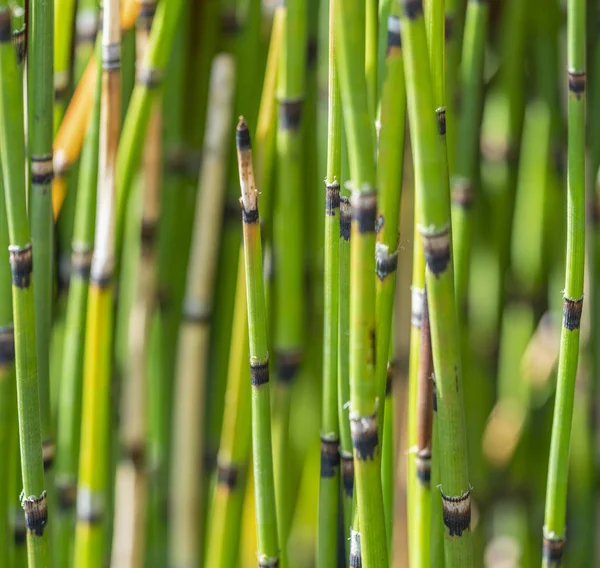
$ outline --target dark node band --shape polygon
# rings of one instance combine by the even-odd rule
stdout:
[[[546,562],[549,568],[558,568],[561,564],[565,543],[565,539],[555,538],[548,538],[544,535],[543,542],[543,558]]]
[[[44,471],[46,471],[52,467],[54,459],[55,453],[55,445],[53,439],[47,439],[42,442],[42,447],[43,463]]]
[[[116,70],[120,69],[121,63],[121,52],[120,43],[102,45],[102,68],[107,71]]]
[[[86,280],[89,279],[93,253],[93,249],[90,247],[74,249],[73,247],[71,257],[71,276],[76,275],[81,278]]]
[[[202,306],[197,304],[187,303],[184,302],[182,313],[182,318],[184,322],[191,324],[200,326],[209,324],[211,322],[212,314],[212,309],[207,306]]]
[[[290,383],[296,376],[302,360],[302,353],[297,351],[291,352],[281,352],[277,353],[277,380],[283,383]]]
[[[335,215],[340,206],[340,185],[336,182],[331,183],[326,183],[326,196],[325,205],[326,215],[331,216]]]
[[[259,219],[259,212],[257,208],[250,210],[246,210],[243,205],[242,201],[242,218],[243,222],[247,224],[251,224],[258,223]]]
[[[146,458],[146,449],[144,443],[139,441],[126,445],[123,449],[123,455],[126,460],[130,461],[136,471],[144,471],[147,463]]]
[[[445,18],[445,42],[449,42],[452,38],[454,33],[454,16],[453,14],[451,15],[446,15]]]
[[[7,43],[12,40],[11,27],[11,17],[10,10],[7,8],[0,11],[0,43]]]
[[[67,85],[55,87],[54,90],[54,96],[56,101],[64,102],[66,100],[68,93],[69,89],[69,85],[67,83]],[[42,183],[40,182],[33,182],[36,183]]]
[[[395,371],[393,363],[388,363],[386,374],[386,386],[385,393],[386,397],[390,397],[392,394],[392,390],[394,374]]]
[[[465,209],[469,209],[471,207],[473,200],[473,186],[469,179],[463,178],[455,178],[452,182],[451,199],[453,204]]]
[[[145,87],[151,89],[158,87],[162,82],[163,78],[163,74],[161,70],[157,68],[149,67],[143,67],[138,70],[136,77],[137,84]]]
[[[295,100],[281,100],[279,103],[279,119],[282,130],[294,130],[299,128],[302,116],[303,102],[302,98]]]
[[[36,536],[42,537],[48,520],[48,511],[47,506],[46,491],[43,491],[40,497],[31,496],[23,498],[21,503],[25,514],[25,524],[27,531],[32,533]]]
[[[572,300],[565,297],[563,307],[563,324],[566,329],[573,331],[580,328],[583,303],[583,297],[578,300]]]
[[[470,495],[471,491],[469,490],[459,496],[447,496],[440,490],[442,495],[443,515],[444,525],[448,528],[450,537],[455,536],[460,537],[464,531],[470,528],[471,514],[471,506]]]
[[[349,564],[350,568],[362,568],[361,536],[359,532],[352,529],[351,528],[350,541]]]
[[[408,19],[413,20],[422,15],[423,13],[423,9],[422,0],[403,0],[405,14]]]
[[[154,242],[156,238],[157,230],[157,223],[155,219],[149,220],[142,220],[140,235],[142,246],[151,246]]]
[[[15,360],[14,337],[14,329],[12,325],[0,328],[0,367],[12,364]]]
[[[254,365],[250,364],[251,376],[251,382],[252,386],[257,387],[269,383],[269,364],[268,360],[264,362]]]
[[[235,490],[237,486],[239,474],[239,468],[234,464],[224,465],[218,464],[217,469],[217,483],[222,486],[226,487],[230,491]]]
[[[586,85],[586,73],[582,72],[568,71],[568,83],[569,91],[577,96],[578,100],[585,91]]]
[[[416,471],[417,477],[422,484],[428,487],[430,483],[431,471],[431,452],[428,448],[420,451],[416,454],[415,459]]]
[[[441,107],[436,110],[436,117],[438,132],[441,137],[446,135],[446,107]]]
[[[449,230],[446,228],[434,234],[422,233],[424,251],[424,255],[427,267],[432,274],[437,278],[447,269],[450,261],[450,249]]]
[[[46,154],[39,156],[31,156],[31,162],[30,166],[31,180],[33,184],[37,184],[39,185],[51,183],[54,175],[53,160],[53,154]]]
[[[226,10],[221,14],[220,19],[220,23],[221,33],[226,36],[234,36],[240,31],[241,27],[238,19],[235,10]]]
[[[351,204],[349,198],[345,196],[340,196],[340,238],[346,241],[350,240],[351,230],[351,225],[352,209]]]
[[[391,254],[387,252],[387,247],[385,247],[376,246],[376,273],[379,279],[382,281],[389,275],[393,273],[397,270],[398,260],[398,255],[396,250]]]
[[[74,507],[76,502],[77,490],[76,483],[73,481],[69,481],[61,484],[57,483],[57,492],[58,508],[60,511],[67,512],[71,511]]]
[[[357,223],[358,230],[360,234],[375,232],[375,228],[377,212],[377,195],[376,191],[365,192],[355,193],[352,198],[352,215],[353,221]]]
[[[24,546],[26,542],[26,529],[24,520],[23,515],[19,512],[14,522],[14,530],[13,537],[15,546]]]
[[[23,24],[23,28],[19,30],[15,30],[12,35],[12,40],[16,55],[17,64],[20,65],[24,60],[26,55],[27,49],[26,32],[26,28]]]
[[[435,379],[433,380],[432,399],[432,411],[436,414],[438,410],[437,399],[437,392]]]
[[[33,268],[33,260],[31,243],[21,247],[13,245],[9,246],[9,253],[13,285],[19,288],[28,288],[30,285],[31,275]]]
[[[388,17],[388,27],[387,44],[388,54],[392,48],[400,48],[401,46],[400,19],[396,16],[392,15]]]
[[[240,121],[237,127],[236,132],[236,146],[238,150],[248,150],[252,148],[251,142],[251,138],[249,130],[243,118],[240,118]]]
[[[90,278],[89,280],[91,284],[99,288],[104,289],[108,288],[112,282],[112,273],[110,272],[108,273],[94,274],[90,272]]]
[[[260,558],[258,564],[259,568],[279,568],[279,559],[280,558],[276,557],[275,558],[261,559]]]
[[[339,445],[339,439],[328,439],[321,437],[320,464],[320,474],[321,478],[331,478],[335,476],[336,472],[336,468],[338,468],[340,464]]]
[[[306,53],[306,63],[309,68],[313,67],[317,60],[318,48],[318,43],[314,37],[310,37],[307,42]]]
[[[136,28],[146,31],[150,31],[152,24],[156,11],[156,2],[140,2],[140,7],[136,23]]]
[[[376,414],[365,417],[351,418],[350,422],[352,442],[355,452],[355,457],[361,461],[366,461],[375,459],[376,454],[378,450],[378,439]]]
[[[362,559],[360,554],[351,553],[349,556],[349,567],[352,568],[362,568]]]
[[[342,480],[343,484],[344,493],[346,497],[350,498],[353,496],[354,482],[354,459],[352,455],[341,455]]]

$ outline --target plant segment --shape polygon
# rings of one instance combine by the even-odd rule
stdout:
[[[50,412],[50,370],[49,351],[52,311],[54,266],[53,237],[54,229],[52,212],[51,189],[53,170],[52,142],[53,138],[53,2],[31,2],[29,15],[27,72],[28,76],[28,135],[27,142],[29,165],[29,219],[35,272],[33,274],[38,372],[38,382],[40,393],[40,410],[45,471],[49,477],[54,457],[53,427]]]
[[[445,112],[434,107],[434,91],[428,63],[426,38],[421,0],[404,0],[403,4],[403,47],[409,115],[413,147],[419,211],[419,226],[424,250],[434,366],[437,384],[437,400],[439,420],[439,448],[441,479],[440,491],[442,500],[445,528],[445,560],[448,568],[473,566],[470,529],[471,509],[466,450],[466,435],[460,367],[460,357],[454,293],[453,268],[450,250],[450,204],[446,173],[440,165],[443,161],[445,125]]]
[[[258,568],[271,568],[279,565],[279,547],[278,543],[272,456],[270,403],[269,360],[267,341],[266,314],[263,280],[262,252],[258,206],[258,192],[255,184],[252,160],[252,150],[250,136],[245,120],[241,118],[236,131],[236,141],[240,179],[246,281],[249,335],[250,370],[252,390],[252,438],[258,547]]]
[[[198,535],[201,530],[203,433],[198,424],[203,424],[204,395],[206,384],[206,362],[210,341],[215,276],[225,191],[227,156],[234,86],[234,64],[231,56],[222,53],[213,61],[208,117],[204,142],[205,154],[199,186],[200,194],[197,202],[183,310],[183,321],[179,336],[176,375],[175,407],[179,409],[174,417],[172,470],[170,474],[172,502],[170,556],[173,566],[192,565],[199,562]]]
[[[472,225],[472,208],[476,185],[478,180],[479,151],[479,138],[483,91],[483,71],[489,7],[487,1],[470,0],[467,5],[460,78],[461,106],[458,122],[456,144],[456,154],[451,183],[452,203],[453,250],[455,262],[456,293],[458,302],[465,301],[469,280],[469,273]]]
[[[304,100],[304,87],[306,59],[306,2],[302,0],[290,0],[286,5],[283,39],[281,48],[278,87],[279,114],[277,138],[278,181],[275,196],[274,235],[274,256],[277,273],[275,281],[275,326],[274,345],[277,369],[277,436],[275,440],[275,469],[279,535],[282,547],[282,563],[285,563],[285,550],[291,517],[290,489],[288,468],[289,426],[291,399],[291,385],[297,375],[302,358],[304,317],[303,241],[302,228],[304,205],[303,192],[304,167],[301,123]]]
[[[36,345],[34,301],[32,279],[32,252],[27,215],[26,200],[24,121],[22,79],[12,42],[10,10],[6,2],[0,2],[0,150],[10,245],[9,254],[12,277],[12,289],[18,418],[22,476],[21,504],[24,511],[27,534],[28,565],[34,568],[47,566],[49,561],[48,533],[45,529],[48,521],[47,501],[44,478]]]
[[[324,265],[324,330],[322,390],[323,401],[321,421],[321,450],[317,549],[317,568],[323,568],[336,565],[338,548],[336,544],[338,531],[339,485],[340,456],[339,451],[338,387],[337,381],[338,361],[338,305],[340,205],[341,157],[341,105],[337,74],[337,62],[335,44],[335,5],[337,0],[332,0],[329,4],[329,81],[327,159],[327,171],[325,181],[325,242]]]
[[[339,80],[347,138],[352,191],[351,256],[350,287],[352,292],[350,302],[350,420],[354,457],[355,477],[362,558],[363,565],[369,568],[387,565],[387,545],[384,520],[380,464],[380,449],[377,424],[377,388],[375,363],[376,353],[375,324],[375,260],[375,223],[377,211],[377,194],[375,189],[374,132],[368,110],[365,76],[361,8],[360,0],[353,0],[337,6],[336,21],[336,38],[338,42]]]
[[[549,463],[543,536],[543,554],[542,567],[547,568],[556,568],[561,565],[565,539],[566,507],[570,441],[579,350],[580,326],[583,303],[585,236],[585,90],[586,84],[585,61],[585,46],[586,4],[584,0],[569,0],[567,7],[568,83],[568,159],[567,182],[567,231],[566,274],[557,384]]]
[[[112,284],[115,261],[115,183],[116,156],[120,122],[120,34],[118,0],[111,0],[105,3],[102,39],[102,72],[97,204],[94,249],[91,263],[86,326],[82,415],[74,562],[76,566],[99,567],[103,565],[106,546],[105,517],[108,506],[110,407],[109,403],[112,355],[113,319],[113,295]]]

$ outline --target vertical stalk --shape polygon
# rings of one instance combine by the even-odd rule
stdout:
[[[56,14],[54,21],[54,44],[50,54],[54,53],[54,78],[53,82],[54,90],[54,108],[53,119],[54,131],[58,128],[63,116],[68,99],[71,74],[71,59],[73,34],[76,6],[76,0],[58,0],[48,3],[51,10],[53,3]]]
[[[1,1],[0,6],[0,155],[5,190],[4,195],[6,206],[10,244],[9,253],[12,281],[18,420],[22,473],[21,504],[24,510],[27,533],[28,562],[31,567],[46,566],[50,562],[47,530],[48,514],[44,475],[42,449],[42,435],[37,364],[35,316],[32,277],[32,252],[26,206],[24,120],[22,78],[11,40],[11,15],[7,2]]]
[[[51,189],[53,170],[52,142],[53,134],[53,2],[31,2],[29,11],[28,70],[28,135],[27,144],[28,150],[30,191],[29,196],[29,206],[31,241],[35,271],[33,275],[38,369],[38,382],[40,393],[40,412],[42,432],[42,443],[46,476],[50,478],[54,454],[53,426],[50,412],[49,353],[53,297],[54,228],[52,212]]]
[[[337,74],[337,63],[335,39],[335,4],[337,0],[330,0],[329,5],[329,77],[327,157],[327,170],[325,182],[325,221],[324,290],[323,357],[320,476],[317,551],[316,566],[320,568],[337,565],[337,549],[339,494],[339,431],[337,379],[338,365],[338,304],[339,258],[341,155],[341,105]]]
[[[434,88],[426,55],[427,47],[421,0],[404,0],[403,5],[403,19],[404,57],[410,125],[413,144],[419,215],[419,230],[421,234],[426,265],[426,276],[430,313],[432,349],[437,383],[437,395],[439,419],[439,446],[441,481],[440,489],[445,527],[445,558],[447,567],[469,567],[473,564],[470,529],[471,510],[466,447],[466,433],[461,380],[458,332],[454,293],[453,268],[450,250],[450,204],[446,172],[443,166],[445,159],[445,109],[434,107]]]
[[[377,113],[377,109],[379,101],[378,88],[378,36],[379,32],[378,27],[379,23],[378,10],[379,4],[377,0],[365,0],[365,76],[367,87],[367,100],[369,113],[373,124]]]
[[[559,356],[557,386],[550,452],[543,536],[543,567],[552,568],[560,566],[565,542],[566,501],[569,454],[575,387],[579,350],[580,323],[583,304],[585,225],[585,44],[586,5],[584,0],[569,0],[567,7],[568,83],[569,87],[568,114],[567,224],[566,273],[564,295],[563,318]]]
[[[380,449],[377,424],[377,399],[378,387],[376,379],[375,282],[373,275],[375,271],[375,222],[377,211],[377,193],[375,189],[374,134],[368,110],[367,87],[364,76],[364,61],[360,41],[362,37],[361,0],[355,0],[338,7],[336,18],[336,35],[338,42],[340,88],[347,136],[352,189],[351,258],[350,283],[351,290],[350,307],[350,422],[353,447],[362,561],[367,568],[387,565],[387,555],[380,467]]]
[[[298,372],[302,358],[304,318],[303,238],[302,231],[303,212],[306,207],[303,198],[304,166],[303,162],[301,125],[304,97],[304,79],[306,60],[306,25],[307,9],[305,0],[289,0],[286,5],[283,39],[280,57],[278,96],[279,104],[279,117],[277,137],[278,178],[275,196],[274,235],[274,253],[277,272],[275,283],[275,324],[274,347],[277,365],[276,414],[277,426],[275,444],[275,473],[278,519],[278,532],[281,545],[282,565],[286,565],[286,546],[291,518],[291,506],[288,464],[289,424],[292,384]]]
[[[463,45],[463,51],[460,70],[461,78],[461,107],[458,119],[456,161],[452,166],[451,190],[452,194],[453,251],[455,259],[456,287],[457,300],[460,304],[466,301],[469,279],[472,224],[472,207],[479,175],[479,137],[483,92],[483,68],[488,20],[488,1],[469,0],[467,6]]]
[[[178,349],[176,369],[175,404],[176,411],[173,427],[173,455],[170,479],[171,491],[170,561],[173,566],[196,565],[202,556],[198,546],[198,537],[202,529],[203,459],[205,393],[207,377],[206,361],[209,348],[216,267],[225,191],[227,153],[235,79],[233,58],[226,54],[220,54],[214,60],[211,75],[211,84],[204,144],[204,158],[199,186],[200,194],[197,201],[193,233]]]
[[[96,190],[98,179],[98,159],[101,83],[101,65],[95,68],[97,75],[93,112],[83,149],[79,176],[71,259],[71,272],[66,311],[66,321],[63,351],[57,438],[57,465],[55,483],[57,494],[57,533],[54,551],[55,565],[60,566],[69,566],[71,560],[77,480],[77,466],[79,458],[85,335],[85,322],[95,223]],[[99,56],[101,43],[98,37],[97,50]]]
[[[115,211],[116,157],[120,120],[120,49],[119,0],[110,0],[104,4],[102,39],[102,71],[97,203],[94,248],[91,265],[86,324],[82,421],[79,466],[74,566],[98,567],[103,566],[106,540],[104,523],[107,506],[108,475],[109,469],[110,412],[109,397],[111,373],[113,322],[113,296],[112,283],[115,260]]]
[[[13,489],[11,481],[14,475],[14,464],[16,456],[16,448],[13,441],[18,435],[16,428],[15,358],[13,318],[11,295],[11,275],[10,264],[3,261],[0,265],[0,447],[4,457],[0,465],[0,523],[0,564],[10,567],[11,558],[14,547],[13,535],[9,521],[9,507],[12,503],[10,499]],[[0,250],[7,250],[9,246],[9,237],[5,202],[4,197],[4,183],[0,174]]]
[[[147,415],[149,384],[149,355],[150,329],[156,297],[156,286],[155,239],[160,208],[160,189],[162,182],[162,114],[160,98],[154,104],[149,123],[143,156],[142,169],[143,182],[141,218],[137,227],[139,231],[140,255],[134,286],[135,294],[129,315],[128,336],[124,338],[128,351],[125,362],[126,375],[122,391],[120,432],[121,460],[117,468],[115,484],[115,514],[111,562],[114,566],[134,568],[145,565],[146,549],[147,481]],[[136,54],[139,62],[144,56],[156,8],[156,0],[139,0],[140,7],[136,27]]]
[[[270,403],[269,368],[261,242],[258,206],[258,192],[255,185],[252,158],[250,134],[242,117],[236,131],[236,143],[240,176],[242,214],[249,334],[250,370],[252,389],[252,439],[258,544],[258,563],[261,568],[278,566],[279,557],[272,457]]]

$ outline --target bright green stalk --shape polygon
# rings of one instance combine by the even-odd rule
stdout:
[[[444,32],[446,57],[444,71],[446,102],[446,113],[448,162],[452,173],[455,162],[456,130],[456,100],[458,93],[457,89],[459,74],[459,68],[462,40],[460,26],[462,22],[462,10],[465,0],[445,0],[444,5],[445,13]]]
[[[76,0],[57,0],[45,4],[51,9],[54,3],[55,14],[54,25],[54,95],[55,99],[53,119],[54,131],[57,129],[63,117],[67,102],[70,82],[72,45],[76,3]],[[49,55],[53,53],[51,48]]]
[[[3,261],[0,265],[0,447],[4,457],[0,465],[0,564],[9,568],[14,546],[13,536],[9,521],[9,509],[11,492],[13,491],[11,481],[14,474],[14,458],[16,454],[13,438],[17,437],[15,404],[16,396],[15,388],[14,345],[14,334],[11,295],[11,272],[9,263]],[[0,175],[0,250],[8,250],[9,240],[3,182]]]
[[[337,566],[337,551],[339,491],[339,431],[337,379],[338,363],[338,300],[340,219],[339,221],[341,166],[341,105],[337,75],[337,62],[334,27],[335,23],[335,4],[337,0],[329,0],[329,86],[327,155],[327,172],[325,182],[325,241],[324,264],[324,327],[322,391],[323,401],[321,423],[321,452],[317,552],[316,564],[317,568]]]
[[[211,506],[211,521],[208,526],[206,565],[217,568],[234,568],[238,559],[242,510],[250,452],[251,395],[248,362],[248,323],[243,250],[240,250],[233,327],[231,338],[230,361],[228,373],[222,433],[218,456],[217,478]]]
[[[185,0],[172,0],[168,2],[160,2],[157,9],[143,63],[137,72],[136,84],[132,94],[119,143],[117,159],[117,206],[116,229],[116,249],[118,259],[122,241],[127,201],[131,190],[133,179],[139,166],[151,109],[161,77],[169,58]]]
[[[258,195],[254,180],[250,135],[245,122],[242,118],[237,128],[236,139],[240,176],[247,300],[249,337],[250,369],[252,388],[252,439],[258,546],[258,565],[271,566],[278,565],[279,552],[272,457],[270,403],[269,364],[261,243],[258,207]]]
[[[38,381],[40,393],[40,410],[45,476],[51,476],[50,471],[54,457],[53,427],[50,410],[50,372],[49,350],[52,319],[54,260],[54,228],[52,208],[52,188],[53,99],[53,2],[32,2],[30,6],[28,50],[28,146],[30,174],[29,215],[34,268],[33,274],[38,368]]]
[[[549,463],[545,513],[543,559],[542,565],[546,568],[560,567],[565,540],[565,532],[568,468],[576,373],[578,364],[580,324],[583,301],[585,221],[585,40],[586,8],[584,0],[569,0],[567,7],[568,80],[569,84],[568,117],[567,227],[566,275],[564,293],[563,324],[559,356],[557,386]]]
[[[448,568],[472,566],[470,487],[468,476],[465,421],[460,370],[460,355],[454,291],[453,270],[450,248],[450,207],[447,180],[443,165],[445,149],[443,139],[445,124],[443,108],[435,112],[433,86],[427,61],[427,44],[420,0],[404,0],[403,5],[403,47],[409,115],[414,156],[419,213],[419,225],[426,263],[426,280],[429,300],[433,357],[436,377],[439,420],[439,442],[441,477],[440,491],[444,509],[446,564]]]
[[[375,336],[375,259],[373,253],[375,246],[375,221],[377,210],[377,200],[374,157],[374,132],[368,110],[363,58],[360,42],[362,35],[361,0],[353,0],[338,6],[336,17],[336,38],[338,42],[340,88],[347,136],[352,189],[352,217],[350,325],[350,419],[353,444],[358,513],[360,523],[362,563],[367,568],[387,566],[387,554],[380,466],[380,448],[377,429],[377,398],[378,388],[375,372],[376,341]]]
[[[388,557],[392,558],[394,537],[393,539],[395,508],[395,451],[397,439],[396,432],[396,418],[395,403],[393,392],[394,366],[390,352],[386,384],[386,393],[384,401],[385,410],[383,420],[382,437],[383,435],[381,464],[382,472],[382,491],[384,503],[384,511],[388,552]]]
[[[445,566],[444,550],[444,535],[445,527],[443,521],[443,511],[442,506],[436,492],[429,491],[431,512],[430,515],[430,533],[427,535],[418,534],[420,539],[425,539],[425,545],[430,547],[430,565],[442,568]],[[433,382],[433,400],[432,433],[431,468],[430,477],[430,487],[437,487],[440,482],[440,455],[439,446],[437,400],[437,392],[435,380]],[[423,546],[418,543],[417,546]]]
[[[97,81],[94,99],[94,108],[82,153],[74,226],[71,261],[71,273],[66,312],[66,323],[63,349],[62,374],[58,420],[56,486],[58,494],[59,510],[57,516],[57,543],[54,548],[56,566],[69,566],[72,548],[72,533],[74,525],[74,517],[81,420],[81,402],[83,378],[83,364],[86,314],[90,264],[92,256],[95,222],[96,189],[98,177],[98,156],[99,136],[101,69],[100,64],[97,68]]]
[[[469,0],[467,7],[461,66],[461,110],[458,121],[456,145],[456,162],[453,166],[452,188],[453,251],[455,260],[456,288],[457,299],[460,304],[464,301],[468,291],[472,225],[472,204],[479,175],[478,169],[480,152],[479,135],[483,94],[483,69],[488,21],[488,1]]]
[[[44,488],[44,477],[36,346],[34,299],[31,279],[32,267],[32,252],[26,206],[24,122],[22,99],[22,81],[11,39],[11,17],[7,2],[0,1],[0,158],[2,162],[10,244],[9,251],[13,280],[13,302],[17,395],[22,471],[22,488],[21,503],[25,513],[29,567],[35,568],[49,565],[48,535],[45,529],[48,519],[46,492]]]
[[[365,0],[365,76],[367,87],[368,106],[370,115],[373,122],[377,114],[377,109],[379,100],[378,91],[378,34],[379,20],[378,13],[379,4],[378,0]]]
[[[277,271],[275,282],[275,325],[274,346],[277,362],[277,437],[275,441],[275,472],[278,518],[278,532],[281,544],[282,566],[286,566],[286,544],[292,514],[289,484],[288,456],[289,438],[289,421],[291,401],[291,386],[297,374],[302,359],[304,318],[303,237],[302,232],[303,212],[306,206],[303,199],[304,173],[301,124],[304,99],[304,79],[306,48],[306,0],[292,0],[286,3],[278,82],[279,117],[277,137],[278,177],[275,199],[274,232],[274,252]]]
[[[400,39],[400,24],[396,13],[388,18],[388,48],[386,60],[386,76],[383,86],[381,110],[381,125],[377,173],[377,184],[379,191],[377,222],[376,267],[377,276],[376,291],[376,335],[377,341],[376,374],[379,401],[384,401],[386,390],[386,381],[391,338],[397,269],[399,240],[399,222],[402,182],[406,109],[406,94],[404,86],[404,72]],[[381,418],[378,423],[380,435],[382,431],[384,411],[381,405]]]
[[[110,504],[109,494],[110,422],[110,391],[113,332],[113,293],[112,284],[115,259],[115,232],[114,227],[116,192],[115,166],[120,120],[120,49],[119,0],[111,0],[104,4],[104,16],[102,36],[102,70],[97,201],[94,246],[91,265],[86,320],[83,397],[77,496],[77,518],[75,536],[74,566],[99,567],[103,565],[106,552],[106,517]]]

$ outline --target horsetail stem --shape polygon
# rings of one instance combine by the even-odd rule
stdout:
[[[403,5],[403,45],[409,114],[413,145],[419,213],[419,230],[421,234],[426,264],[426,278],[429,301],[433,357],[438,389],[437,394],[440,427],[439,431],[441,467],[441,482],[440,491],[444,510],[445,538],[445,558],[447,567],[472,566],[470,519],[471,515],[470,502],[471,487],[469,483],[466,457],[466,434],[460,371],[460,357],[455,306],[452,258],[450,252],[450,207],[447,182],[447,174],[444,170],[445,146],[443,139],[445,131],[441,110],[434,107],[434,91],[426,55],[427,47],[421,0],[404,0]]]
[[[81,419],[85,334],[85,322],[95,223],[96,188],[98,179],[98,155],[101,88],[101,66],[96,68],[97,76],[92,117],[83,147],[78,186],[71,259],[71,272],[66,312],[66,320],[57,433],[57,464],[55,482],[57,494],[57,539],[54,551],[57,565],[68,565],[72,550],[72,531],[74,526]],[[97,52],[100,53],[101,43],[100,36],[97,41]]]
[[[112,284],[115,255],[114,217],[115,213],[115,168],[120,119],[120,36],[118,0],[111,0],[105,3],[102,36],[102,70],[97,203],[94,248],[91,265],[86,325],[81,442],[79,465],[74,565],[102,566],[106,540],[104,521],[107,505],[109,458],[109,395],[111,372],[113,321],[112,307],[113,295]]]
[[[488,3],[477,0],[469,0],[467,6],[461,67],[461,107],[458,121],[457,134],[456,163],[453,164],[451,185],[452,197],[453,247],[456,269],[456,293],[458,302],[464,302],[468,290],[472,224],[472,207],[478,175],[479,153],[479,131],[481,115],[483,87],[483,68],[488,19]]]
[[[22,477],[21,505],[24,511],[27,531],[27,553],[29,565],[33,567],[46,566],[49,562],[48,534],[45,530],[48,520],[48,510],[44,478],[36,345],[34,301],[32,279],[32,250],[26,209],[25,180],[25,146],[23,128],[24,120],[22,80],[11,38],[11,16],[7,3],[3,1],[0,5],[0,157],[4,182],[4,190],[10,243],[9,250],[12,281],[17,398]]]
[[[364,36],[361,29],[361,0],[353,0],[337,7],[336,19],[340,88],[347,136],[352,189],[351,257],[350,284],[352,292],[350,302],[350,418],[353,447],[362,561],[366,567],[386,565],[387,554],[380,466],[380,451],[377,423],[377,385],[375,372],[376,356],[374,255],[375,243],[375,221],[377,210],[377,193],[375,187],[374,138],[369,116],[363,58],[360,41]]]
[[[181,410],[174,417],[172,470],[171,475],[172,515],[170,538],[170,558],[173,565],[191,565],[198,562],[202,553],[198,548],[198,535],[202,529],[201,512],[204,486],[202,478],[203,434],[197,423],[203,424],[204,394],[206,386],[206,358],[209,348],[218,247],[222,218],[221,214],[225,196],[226,164],[235,77],[234,61],[230,55],[220,53],[213,62],[209,103],[209,112],[204,141],[205,155],[199,184],[200,192],[197,202],[183,310],[183,321],[179,338],[176,372],[175,407]]]
[[[340,219],[341,143],[341,105],[337,75],[337,64],[335,40],[335,5],[337,0],[332,0],[329,4],[328,119],[327,158],[327,172],[325,180],[325,233],[324,278],[323,366],[322,387],[323,404],[321,420],[321,449],[318,530],[316,564],[318,568],[337,565],[337,551],[340,458],[339,449],[338,386],[337,380],[338,364],[338,299]]]
[[[252,439],[258,544],[258,563],[260,568],[273,568],[279,566],[279,547],[278,543],[271,441],[270,393],[269,376],[269,358],[267,344],[262,258],[258,204],[258,193],[254,179],[250,134],[242,116],[236,130],[236,143],[240,176],[242,216],[247,298],[249,338],[250,370],[252,389]]]
[[[567,242],[563,318],[558,367],[557,387],[550,452],[543,536],[543,552],[542,567],[553,568],[561,565],[565,541],[566,503],[567,497],[566,493],[569,461],[569,452],[574,401],[574,393],[578,362],[581,314],[583,305],[585,226],[585,106],[586,69],[585,64],[585,39],[586,5],[583,0],[569,0],[567,5],[568,85],[568,159],[567,182]]]

